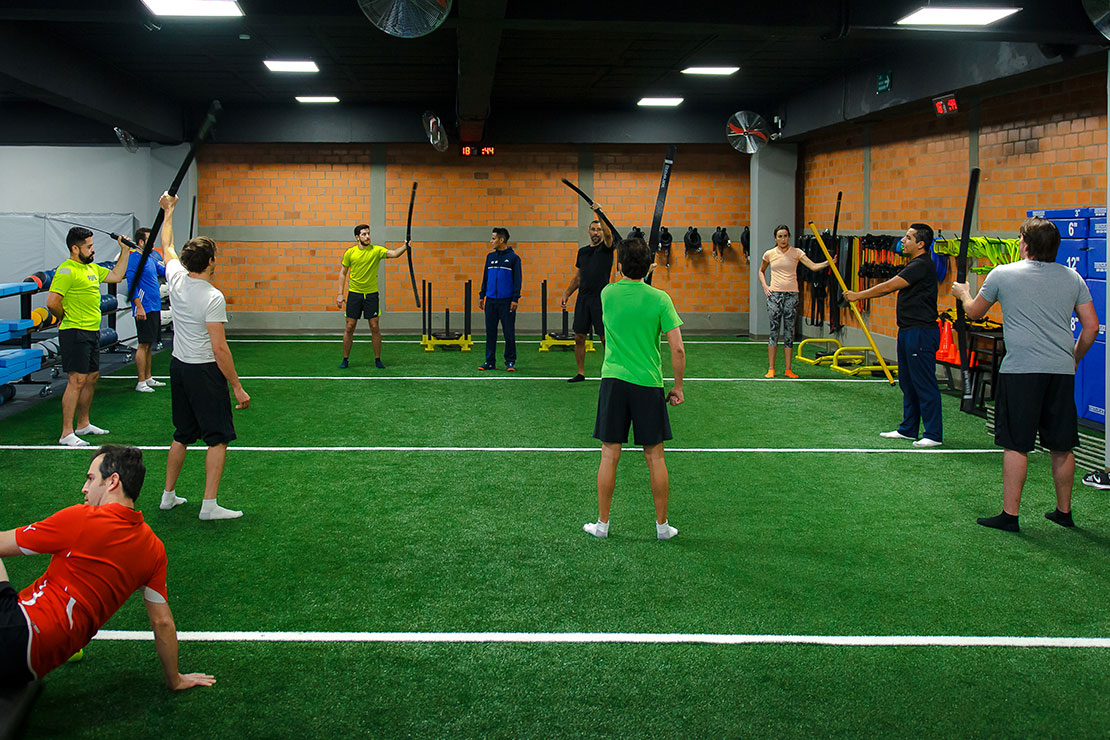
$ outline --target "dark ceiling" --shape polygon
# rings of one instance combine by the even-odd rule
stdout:
[[[976,33],[913,31],[895,27],[894,21],[923,3],[910,0],[797,0],[790,2],[655,2],[651,0],[561,0],[551,3],[498,0],[457,0],[445,24],[426,37],[399,40],[376,29],[362,13],[356,0],[239,0],[246,17],[231,19],[155,18],[139,0],[4,0],[0,5],[0,105],[46,104],[103,122],[121,119],[125,108],[142,110],[125,117],[142,139],[183,140],[210,99],[220,99],[226,106],[292,105],[295,94],[337,95],[345,105],[431,107],[453,114],[460,131],[476,140],[488,115],[500,110],[569,108],[631,110],[642,95],[682,96],[688,106],[729,104],[732,108],[766,108],[873,60],[930,54],[941,44],[1032,42],[1063,47],[1104,43],[1077,0],[1025,2],[1022,12]],[[322,69],[315,75],[278,75],[262,65],[265,58],[308,58]],[[740,65],[740,72],[724,79],[680,74],[684,66],[693,65]]]

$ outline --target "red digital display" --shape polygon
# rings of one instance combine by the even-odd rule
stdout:
[[[938,116],[950,115],[959,112],[958,104],[955,95],[953,94],[938,97],[933,99],[934,110]]]
[[[460,149],[461,156],[495,156],[495,147],[491,145],[462,145]]]

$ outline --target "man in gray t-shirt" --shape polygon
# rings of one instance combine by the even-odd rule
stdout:
[[[979,525],[1019,532],[1018,511],[1029,458],[1039,432],[1041,444],[1051,451],[1053,477],[1057,498],[1057,509],[1044,516],[1062,526],[1072,527],[1071,500],[1075,463],[1072,449],[1078,445],[1077,416],[1074,401],[1074,376],[1076,367],[1098,335],[1098,321],[1089,290],[1076,271],[1054,262],[1061,238],[1055,225],[1045,219],[1029,218],[1020,226],[1020,262],[995,267],[988,275],[975,299],[971,298],[967,283],[953,283],[952,292],[962,302],[968,318],[973,320],[983,317],[995,303],[1001,304],[1006,353],[999,370],[998,386],[995,390],[995,443],[1003,448],[1003,511],[998,516],[978,518]],[[1073,339],[1070,322],[1073,311],[1078,316],[1083,328],[1078,340]]]

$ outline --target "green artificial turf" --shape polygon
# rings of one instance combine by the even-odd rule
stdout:
[[[669,542],[656,541],[646,469],[639,450],[628,446],[620,465],[609,540],[595,540],[580,530],[596,513],[597,442],[591,436],[598,383],[567,384],[574,357],[521,344],[518,375],[478,373],[479,353],[425,353],[415,344],[389,344],[384,372],[366,366],[370,346],[355,345],[353,376],[466,376],[479,380],[245,380],[253,407],[235,415],[239,438],[229,453],[220,503],[247,512],[240,521],[197,521],[204,450],[191,451],[177,491],[191,501],[169,513],[156,508],[167,453],[147,450],[148,478],[139,506],[168,549],[171,604],[180,630],[623,632],[842,635],[997,635],[1106,637],[1110,632],[1110,590],[1106,573],[1110,503],[1105,493],[1076,485],[1074,531],[1043,519],[1054,503],[1047,456],[1032,455],[1019,535],[980,528],[973,520],[1000,510],[1000,459],[980,419],[960,414],[955,396],[945,398],[945,449],[982,449],[978,454],[790,452],[798,448],[909,449],[909,443],[878,438],[900,418],[901,395],[884,383],[694,382],[686,384],[687,403],[672,410],[670,519],[681,534]],[[50,674],[29,733],[41,737],[227,736],[520,737],[1103,737],[1110,717],[1109,652],[1099,649],[660,645],[182,643],[182,669],[216,673],[217,686],[174,696],[162,688],[152,643],[95,641],[83,661]],[[80,451],[0,450],[0,528],[25,524],[76,501],[89,455]],[[168,389],[140,395],[127,380],[105,377],[98,388],[92,419],[113,430],[107,441],[156,446],[170,442]],[[336,343],[232,343],[241,376],[338,376]],[[689,344],[689,377],[759,378],[766,367],[764,346]],[[0,424],[0,444],[55,443],[61,405],[54,398]],[[235,446],[369,446],[574,447],[584,451],[248,451]],[[17,588],[42,573],[45,557],[5,560]],[[110,629],[149,629],[136,597],[105,626]],[[826,368],[797,365],[802,378],[843,378]],[[681,451],[723,447],[760,448],[755,452]],[[155,358],[155,375],[167,373],[168,355]],[[597,376],[601,357],[590,355],[587,374]]]

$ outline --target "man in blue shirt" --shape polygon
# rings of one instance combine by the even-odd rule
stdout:
[[[516,351],[515,336],[515,316],[520,298],[522,279],[521,260],[508,243],[510,234],[503,226],[492,229],[490,243],[494,250],[487,255],[479,297],[478,308],[485,311],[486,335],[486,351],[485,362],[478,368],[483,371],[494,369],[498,326],[499,321],[505,335],[505,370],[515,372]]]
[[[131,307],[137,330],[137,346],[135,354],[138,379],[135,391],[149,393],[166,384],[153,379],[151,372],[152,347],[160,341],[161,303],[159,278],[166,275],[165,266],[157,252],[152,251],[141,275],[136,275],[144,246],[150,234],[150,229],[143,227],[135,232],[134,242],[138,248],[130,250],[126,273],[127,285],[137,285]]]

